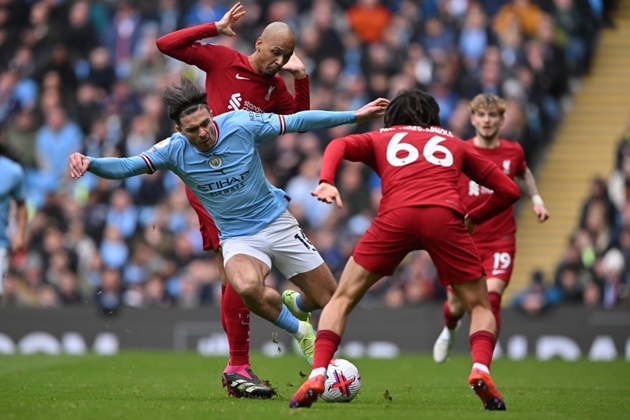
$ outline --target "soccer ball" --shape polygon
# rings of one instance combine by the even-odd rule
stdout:
[[[328,402],[349,402],[355,398],[361,387],[361,376],[356,366],[347,360],[338,358],[331,360],[327,369],[325,385],[325,390],[321,397]]]

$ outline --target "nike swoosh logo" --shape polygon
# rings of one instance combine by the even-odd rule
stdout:
[[[498,274],[502,274],[506,272],[506,270],[493,270],[492,273],[493,275]]]
[[[243,80],[250,80],[249,78],[243,77],[239,75],[241,74],[237,73],[236,75],[236,79]]]

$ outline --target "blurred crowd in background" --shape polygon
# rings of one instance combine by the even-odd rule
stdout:
[[[203,86],[204,73],[160,54],[155,45],[158,37],[181,28],[219,20],[234,2],[221,0],[0,0],[0,141],[26,169],[29,214],[29,250],[12,256],[2,304],[29,307],[56,307],[95,304],[106,310],[149,306],[186,308],[218,304],[220,281],[214,255],[203,251],[196,215],[186,200],[182,183],[170,173],[163,172],[112,182],[88,175],[78,181],[68,179],[67,156],[76,151],[93,156],[131,156],[145,150],[175,131],[161,99],[161,91],[185,73]],[[296,54],[303,60],[311,80],[311,109],[353,110],[377,97],[393,97],[400,89],[421,88],[433,94],[440,106],[443,125],[464,139],[473,136],[467,102],[478,93],[495,93],[509,102],[502,136],[520,142],[533,169],[571,102],[571,94],[587,71],[600,29],[610,25],[611,0],[355,0],[244,0],[247,15],[237,23],[235,38],[219,37],[208,40],[251,54],[256,38],[270,21],[285,21],[297,32]],[[343,211],[316,201],[309,193],[317,186],[322,151],[332,138],[378,126],[379,120],[372,126],[346,126],[329,130],[282,136],[260,148],[269,180],[292,196],[290,208],[337,278],[358,238],[364,233],[374,215],[380,196],[379,180],[362,165],[345,164],[340,171],[337,183],[345,202]],[[607,180],[595,180],[579,229],[572,239],[553,283],[541,281],[546,288],[556,290],[556,300],[607,304],[608,271],[602,270],[614,244],[616,267],[630,260],[630,227],[620,225],[620,212],[629,211],[625,205],[630,167],[630,134],[620,146],[618,167],[608,189]],[[362,304],[396,307],[445,297],[427,253],[412,253],[394,275],[376,284]],[[267,284],[282,289],[289,286],[273,271]],[[290,75],[283,74],[289,88],[294,84]]]
[[[530,287],[517,295],[514,304],[529,314],[538,314],[562,302],[582,303],[587,306],[610,308],[630,305],[630,115],[620,137],[614,159],[615,165],[611,170],[611,175],[607,178],[596,177],[591,182],[587,196],[582,204],[579,218],[575,231],[568,240],[564,254],[557,266],[552,279],[546,280],[541,272],[536,272],[532,275]]]

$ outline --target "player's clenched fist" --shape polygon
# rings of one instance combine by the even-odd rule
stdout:
[[[73,153],[69,158],[70,174],[72,178],[78,178],[82,176],[87,170],[90,164],[89,159],[85,156],[79,153]]]

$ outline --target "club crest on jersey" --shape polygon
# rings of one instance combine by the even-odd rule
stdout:
[[[270,101],[270,98],[271,94],[275,88],[275,86],[270,86],[266,95],[265,98],[266,101]]]
[[[509,175],[510,174],[510,170],[511,162],[510,160],[504,160],[503,163],[503,169],[504,173]]]
[[[154,153],[158,150],[157,149],[166,147],[170,142],[170,138],[168,138],[166,139],[161,141],[150,148],[149,153]]]
[[[216,169],[220,168],[222,165],[222,158],[218,156],[211,156],[208,161],[208,164],[210,168]]]

